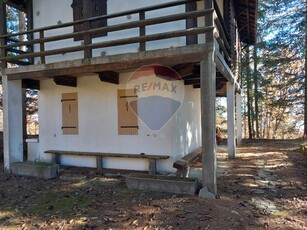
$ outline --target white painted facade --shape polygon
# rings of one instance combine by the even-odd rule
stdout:
[[[132,72],[120,73],[120,84],[116,85],[108,83],[101,82],[97,75],[82,76],[78,78],[78,88],[58,86],[51,80],[45,80],[41,81],[41,88],[39,92],[39,142],[30,144],[32,149],[36,149],[32,145],[37,145],[38,153],[31,153],[31,157],[36,156],[38,161],[50,161],[50,155],[43,152],[50,149],[97,152],[126,153],[140,154],[141,153],[157,155],[168,155],[171,157],[167,160],[160,160],[157,164],[157,170],[170,172],[174,170],[172,166],[177,159],[201,146],[200,121],[200,93],[199,89],[195,89],[191,86],[185,86],[185,98],[181,107],[177,113],[160,131],[158,137],[154,137],[152,131],[148,129],[146,125],[139,119],[139,126],[138,135],[118,135],[117,93],[117,89],[125,89],[128,78]],[[79,135],[62,135],[62,112],[61,97],[62,93],[68,93],[72,92],[78,92]],[[148,160],[142,160],[115,158],[104,159],[104,167],[109,168],[128,169],[147,170],[148,165]],[[94,157],[74,157],[62,156],[62,164],[89,167],[96,167],[96,161]]]
[[[73,0],[54,0],[50,1],[44,0],[33,0],[33,14],[34,28],[38,28],[65,23],[73,21],[73,10],[71,6]],[[133,0],[133,5],[130,1],[124,0],[109,0],[107,3],[107,14],[117,13],[130,10],[169,2],[168,0],[145,1],[143,0]],[[139,44],[130,44],[115,47],[98,49],[93,50],[93,57],[117,54],[138,52]],[[185,29],[185,20],[166,23],[146,27],[146,35],[168,32]],[[180,38],[166,39],[158,41],[146,42],[146,50],[152,50],[173,47],[184,46],[186,42],[185,36]],[[128,29],[115,32],[109,32],[107,36],[96,38],[93,39],[93,43],[108,41],[121,38],[138,37],[139,35],[139,29]],[[185,12],[185,7],[182,5],[154,11],[147,12],[145,16],[146,19],[157,17],[157,12],[159,16],[163,16]],[[57,62],[61,60],[65,61],[70,60],[83,58],[83,52],[72,53],[59,55],[55,55],[46,59],[47,63]],[[67,47],[80,45],[82,41],[73,41],[73,39],[67,39],[66,42],[48,42],[44,50],[65,48]],[[124,23],[127,23],[139,20],[139,14],[131,14],[133,15],[108,19],[108,26]],[[45,35],[45,37],[66,34],[73,31],[73,27],[67,27],[65,28],[49,31]],[[38,45],[34,49],[39,50]],[[38,38],[39,34],[36,34],[36,38]],[[36,63],[39,63],[38,59],[36,59]]]

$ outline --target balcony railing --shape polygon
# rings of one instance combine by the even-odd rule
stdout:
[[[223,53],[225,59],[230,61],[230,38],[218,8],[214,9],[205,9],[179,13],[163,16],[158,16],[145,19],[145,15],[149,12],[165,9],[176,6],[184,6],[190,3],[196,2],[196,0],[183,0],[132,10],[106,15],[62,24],[40,28],[29,30],[23,32],[8,34],[0,36],[0,50],[1,52],[0,61],[4,63],[10,62],[19,65],[29,65],[34,64],[34,58],[42,64],[47,64],[46,58],[55,55],[59,55],[77,52],[83,52],[82,58],[92,58],[94,49],[108,48],[122,45],[139,44],[138,51],[146,51],[146,43],[166,39],[184,37],[195,35],[205,34],[209,31],[214,31],[215,37],[219,45],[220,52]],[[165,32],[146,34],[146,27],[179,21],[184,21],[195,18],[204,17],[215,13],[215,27],[197,26],[191,28]],[[83,23],[85,25],[92,21],[99,20],[108,20],[125,16],[129,16],[138,14],[139,20],[135,21],[109,25],[105,27],[87,30],[80,32],[57,34],[59,29],[68,29],[65,31],[71,31],[74,25]],[[137,29],[139,32],[135,36],[102,41],[93,38],[100,34],[106,34],[112,32],[124,31],[129,29]],[[32,38],[25,41],[20,41],[16,40],[21,36]],[[50,43],[61,44],[61,47],[50,47]],[[66,42],[80,39],[83,38],[81,42]],[[26,49],[21,49],[21,47],[26,47]]]

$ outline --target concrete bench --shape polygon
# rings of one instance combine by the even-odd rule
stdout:
[[[149,174],[156,174],[156,161],[159,160],[168,159],[169,157],[170,156],[162,155],[148,155],[143,153],[139,154],[132,154],[112,153],[92,152],[67,151],[57,150],[47,150],[43,153],[52,154],[52,162],[55,163],[60,164],[60,156],[63,155],[91,156],[95,156],[96,158],[97,169],[100,170],[103,168],[103,158],[107,157],[118,158],[129,158],[148,159],[148,168]]]
[[[179,159],[175,162],[173,163],[173,167],[177,169],[176,174],[179,177],[186,177],[189,170],[189,164],[193,162],[198,159],[201,155],[202,152],[200,147],[192,152]]]

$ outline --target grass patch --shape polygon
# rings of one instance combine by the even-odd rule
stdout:
[[[83,209],[89,206],[92,202],[92,198],[89,196],[84,196],[80,195],[77,191],[74,191],[70,192],[59,192],[61,193],[50,192],[44,195],[38,200],[36,202],[32,207],[28,210],[29,214],[40,216],[43,216],[47,214],[59,213],[64,215],[65,216],[69,216],[71,215],[73,210],[76,210]]]

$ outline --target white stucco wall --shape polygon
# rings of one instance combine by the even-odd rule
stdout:
[[[23,161],[23,142],[22,105],[22,99],[21,80],[9,81],[6,75],[2,75],[3,87],[3,101],[4,121],[4,125],[3,129],[4,133],[3,137],[4,157],[4,169],[8,171],[10,170],[10,165],[11,163]]]
[[[120,76],[120,84],[117,85],[101,82],[97,75],[83,76],[78,78],[78,88],[58,86],[51,80],[45,80],[41,81],[41,89],[39,92],[39,115],[40,129],[39,154],[40,160],[50,160],[50,155],[42,153],[46,150],[51,149],[64,150],[102,152],[146,154],[169,155],[171,159],[158,162],[157,167],[158,171],[173,171],[172,165],[174,161],[189,152],[200,146],[200,107],[199,90],[189,86],[185,86],[185,99],[183,104],[177,113],[162,129],[157,138],[153,137],[153,133],[139,120],[139,131],[138,135],[118,135],[117,94],[117,89],[124,89],[127,80],[131,73],[122,73]],[[79,135],[63,135],[61,128],[62,124],[61,99],[61,94],[69,92],[78,92]],[[140,170],[147,170],[147,160],[123,159],[119,158],[113,159],[108,158],[104,162],[104,167],[109,168],[135,169]],[[96,163],[94,157],[63,157],[62,164],[90,167],[95,167]]]
[[[44,0],[34,0],[33,2],[34,28],[39,28],[73,21],[73,11],[71,7],[72,0],[54,0],[50,1]],[[107,3],[107,13],[110,14],[148,6],[170,2],[166,0],[147,1],[141,0],[133,0],[133,5],[130,1],[124,0],[109,0]],[[157,33],[167,32],[185,29],[185,20],[151,26],[146,27],[146,35]],[[122,53],[137,52],[140,44],[132,44],[130,45],[126,45],[93,50],[93,56],[109,55]],[[150,42],[146,43],[146,49],[151,50],[161,48],[167,48],[173,46],[181,46],[185,45],[185,37],[168,39]],[[117,32],[111,32],[106,36],[93,39],[93,43],[112,40],[139,36],[139,29],[130,29]],[[146,12],[146,19],[161,16],[169,15],[184,12],[186,7],[182,6],[171,7],[163,10]],[[52,56],[46,59],[46,63],[56,62],[62,60],[69,60],[83,58],[83,52],[72,53]],[[74,42],[72,38],[61,42],[51,42],[47,43],[45,49],[47,50],[52,49],[65,48],[71,46],[77,46],[81,44],[81,41]],[[121,23],[127,23],[139,20],[139,14],[133,14],[131,15],[122,17],[114,18],[108,20],[108,25],[115,25]],[[59,29],[50,31],[45,34],[45,37],[74,32],[72,27],[67,28]],[[39,50],[39,45],[35,46],[35,50]],[[38,39],[38,33],[34,36]],[[36,59],[36,63],[38,63],[39,59]]]

